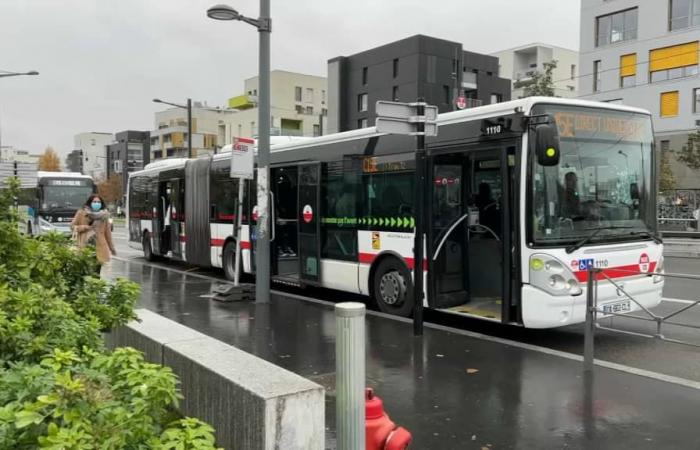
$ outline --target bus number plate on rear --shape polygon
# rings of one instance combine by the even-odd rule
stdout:
[[[607,314],[612,313],[620,313],[627,312],[631,310],[631,305],[629,299],[624,301],[616,302],[602,305],[602,309],[603,313]]]

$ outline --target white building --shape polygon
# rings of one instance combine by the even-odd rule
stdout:
[[[188,157],[187,124],[187,109],[173,107],[155,113],[155,128],[150,134],[150,157],[151,161],[165,158],[182,157]],[[235,111],[208,107],[206,103],[192,102],[192,157],[204,156],[216,153],[226,142],[226,125]]]
[[[680,163],[671,151],[677,155],[687,141],[688,133],[700,128],[700,79],[699,74],[700,0],[582,0],[581,13],[580,98],[619,103],[646,109],[652,112],[657,147],[669,161],[679,189],[700,189],[700,173]]]
[[[108,162],[107,155],[107,147],[114,139],[112,133],[96,132],[87,132],[74,135],[74,150],[82,151],[82,160],[83,174],[91,176],[95,180],[105,179],[107,175],[107,166]]]
[[[512,99],[522,98],[525,94],[525,88],[532,83],[534,73],[544,73],[544,63],[549,63],[557,60],[557,66],[552,72],[555,90],[555,96],[575,98],[578,93],[578,73],[579,55],[578,51],[541,43],[534,43],[493,53],[491,55],[499,58],[499,77],[512,79]]]
[[[2,146],[0,149],[0,162],[8,162],[31,163],[38,163],[39,157],[41,155],[34,155],[29,153],[29,151],[17,149],[11,146]]]
[[[327,81],[325,77],[316,76],[278,70],[272,70],[271,75],[271,136],[302,136],[311,137],[320,135],[327,115]],[[230,116],[228,127],[226,131],[226,143],[230,143],[232,137],[258,137],[258,114],[257,101],[259,81],[257,76],[244,80],[244,94],[229,99],[228,106],[238,111],[236,115]]]

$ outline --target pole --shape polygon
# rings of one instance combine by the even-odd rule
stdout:
[[[257,186],[258,222],[256,262],[256,303],[268,303],[270,299],[270,245],[269,188],[270,140],[270,50],[270,0],[260,0],[259,37],[259,114]]]
[[[595,318],[595,292],[597,285],[595,278],[597,274],[595,268],[589,268],[588,271],[586,305],[586,316],[584,340],[584,372],[592,372],[594,365],[594,350]]]
[[[425,123],[420,121],[417,125],[418,136],[417,134],[416,158],[415,199],[415,226],[414,249],[414,271],[413,278],[414,283],[413,296],[414,300],[413,323],[414,336],[422,336],[423,332],[423,259],[423,238],[425,225],[424,222],[424,197],[425,175]],[[417,116],[425,116],[425,106],[423,97],[418,99]]]
[[[245,180],[242,178],[238,178],[238,197],[234,225],[234,230],[236,242],[234,266],[234,286],[239,286],[240,254],[241,256],[241,222],[243,210],[244,184]]]
[[[336,327],[336,410],[337,450],[354,450],[365,449],[365,401],[364,397],[365,381],[365,304],[354,302],[345,302],[335,305]]]
[[[190,97],[187,100],[187,112],[188,134],[188,158],[192,158],[192,103]]]

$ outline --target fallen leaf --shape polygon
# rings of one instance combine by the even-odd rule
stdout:
[[[479,370],[474,368],[467,368],[466,371],[467,374],[474,374],[478,372],[479,372]]]

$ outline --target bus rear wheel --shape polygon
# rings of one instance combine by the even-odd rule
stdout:
[[[381,261],[374,272],[373,281],[373,300],[381,311],[387,313],[404,317],[409,317],[413,310],[414,301],[413,296],[413,288],[411,276],[406,266],[402,262],[395,258],[390,257]]]
[[[156,260],[156,256],[153,252],[151,242],[150,235],[147,231],[146,233],[144,233],[142,245],[143,247],[144,257],[147,261],[151,262]]]
[[[222,260],[222,264],[225,276],[229,281],[234,281],[235,277],[235,267],[236,245],[234,241],[229,241],[225,246],[223,251]]]

